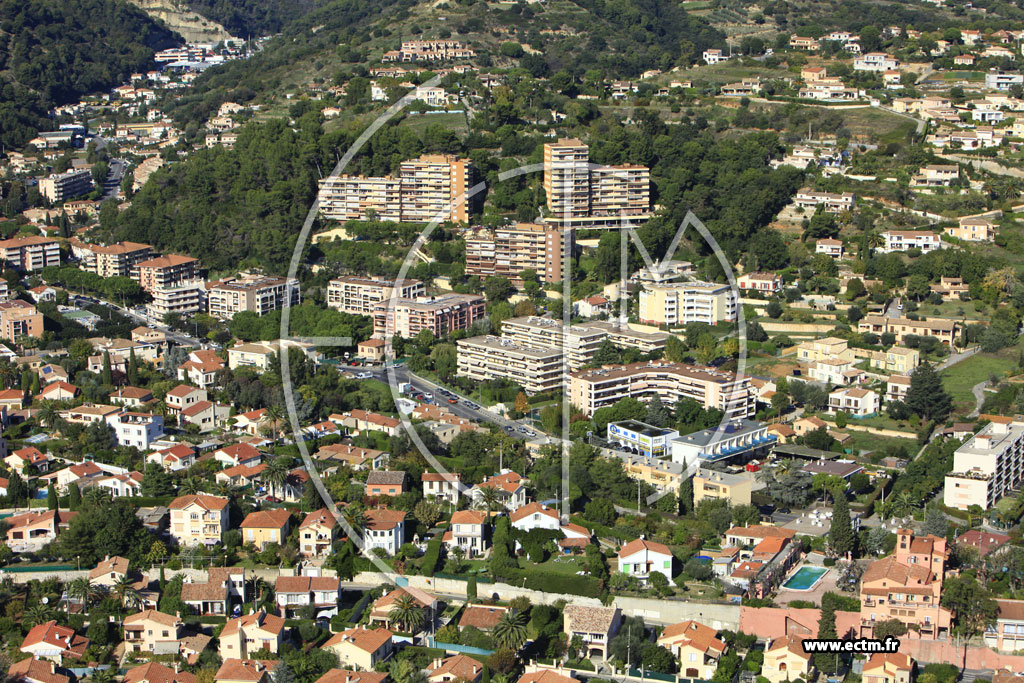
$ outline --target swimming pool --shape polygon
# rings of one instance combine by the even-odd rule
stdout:
[[[787,581],[783,584],[783,588],[791,590],[802,591],[812,590],[828,572],[829,568],[818,567],[805,565],[798,569],[796,573]]]

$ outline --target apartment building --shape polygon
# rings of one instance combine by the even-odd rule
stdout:
[[[229,526],[228,499],[204,494],[180,496],[169,504],[170,516],[170,525],[169,532],[180,547],[199,544],[211,546],[221,542],[223,533]]]
[[[820,205],[826,212],[837,213],[844,211],[852,211],[855,205],[855,196],[851,193],[845,193],[839,194],[815,191],[805,187],[797,192],[795,199],[795,204],[798,208],[815,209]]]
[[[162,416],[148,413],[132,412],[123,412],[107,420],[114,430],[116,440],[119,446],[135,447],[143,451],[148,450],[153,443],[164,436],[164,424]]]
[[[39,338],[43,332],[43,318],[34,305],[19,299],[8,301],[0,302],[0,338],[13,341],[26,337]]]
[[[828,397],[828,412],[836,413],[841,411],[851,416],[858,417],[864,417],[872,415],[878,412],[880,408],[880,397],[874,392],[865,388],[855,387],[844,387],[831,392]]]
[[[408,339],[414,337],[422,330],[429,330],[435,337],[440,338],[455,330],[468,328],[475,322],[485,317],[485,300],[482,296],[451,293],[447,293],[434,297],[421,297],[414,299],[400,299],[393,304],[390,299],[376,305],[373,312],[374,336],[381,339],[388,334],[397,335]]]
[[[919,249],[923,254],[944,247],[941,238],[938,234],[927,231],[913,231],[889,230],[880,234],[885,241],[885,245],[876,249],[880,253],[886,253],[906,251],[914,248]]]
[[[948,186],[953,182],[959,179],[959,167],[955,164],[950,165],[928,165],[921,167],[919,174],[915,174],[911,180],[911,184],[918,187],[931,187]]]
[[[981,242],[990,242],[994,240],[996,232],[996,224],[990,218],[977,216],[979,217],[964,217],[960,219],[958,225],[947,227],[944,232],[950,236],[964,241]]]
[[[230,319],[237,313],[244,311],[253,312],[260,316],[288,305],[298,306],[300,298],[299,281],[295,278],[284,278],[247,274],[243,274],[237,278],[227,278],[206,284],[206,297],[209,314],[223,320]]]
[[[132,272],[132,278],[137,280],[145,291],[152,293],[162,287],[169,287],[182,283],[196,280],[199,262],[197,259],[181,255],[169,254],[163,256],[142,261],[136,264]]]
[[[13,269],[21,271],[37,271],[49,266],[60,266],[60,248],[57,240],[35,235],[13,237],[6,240],[0,240],[0,258]]]
[[[648,167],[635,165],[599,166],[589,163],[589,147],[577,139],[563,139],[544,145],[544,185],[549,215],[546,220],[564,227],[615,227],[627,220],[634,223],[645,221],[650,217],[650,176]]]
[[[882,72],[899,69],[900,64],[899,60],[892,56],[885,53],[877,52],[867,53],[854,59],[854,65],[853,67],[855,71],[875,71]]]
[[[521,273],[525,270],[534,270],[542,282],[559,283],[570,275],[564,265],[572,258],[574,246],[574,230],[563,231],[556,226],[517,222],[513,224],[496,228],[475,228],[467,231],[464,235],[466,246],[466,260],[465,273],[483,278],[490,276],[506,277],[517,287],[523,287]]]
[[[445,39],[436,39],[434,40],[417,40],[403,41],[399,50],[387,50],[382,57],[381,62],[405,62],[426,61],[430,62],[473,58],[476,52],[464,45],[461,41]]]
[[[826,337],[824,338],[802,342],[797,347],[797,357],[800,362],[808,364],[816,362],[837,360],[844,361],[851,361],[855,358],[853,350],[849,348],[847,340],[835,337]]]
[[[147,311],[152,316],[161,318],[168,313],[177,313],[186,316],[206,309],[206,283],[200,279],[181,281],[169,284],[159,284],[149,291],[153,298],[151,302],[147,304]]]
[[[86,257],[82,265],[84,269],[91,270],[101,277],[130,277],[134,268],[141,262],[149,260],[152,255],[152,246],[145,244],[130,242],[121,242],[111,245],[89,245],[86,250]]]
[[[41,195],[53,203],[60,203],[91,191],[94,186],[90,169],[72,169],[65,172],[52,174],[38,181],[38,189]]]
[[[906,337],[910,335],[925,336],[934,336],[947,345],[952,345],[956,334],[957,325],[956,321],[942,318],[921,320],[911,320],[907,318],[890,318],[883,316],[866,316],[858,324],[858,331],[863,332],[871,332],[879,335],[887,333],[895,334],[897,344],[904,344]]]
[[[422,155],[417,159],[401,162],[399,177],[332,176],[321,180],[318,196],[319,209],[325,218],[340,221],[369,219],[426,223],[434,220],[468,222],[472,203],[465,197],[473,178],[473,162],[450,155]]]
[[[752,477],[741,474],[736,474],[715,470],[710,470],[701,468],[693,477],[694,505],[705,499],[724,499],[730,501],[732,506],[750,504],[753,482]]]
[[[675,283],[649,284],[639,293],[639,319],[641,323],[653,325],[681,326],[693,322],[699,322],[715,325],[720,322],[735,322],[737,318],[738,298],[730,285],[696,281]]]
[[[746,417],[754,413],[755,395],[749,377],[738,378],[735,373],[704,367],[661,361],[651,361],[571,372],[569,379],[569,398],[572,405],[580,407],[588,417],[601,407],[613,404],[625,397],[648,399],[656,393],[664,404],[672,405],[682,398],[693,398],[705,408],[716,408],[724,411],[731,418]]]
[[[342,312],[358,315],[372,316],[377,304],[390,301],[397,290],[397,299],[415,299],[425,296],[426,292],[424,284],[418,280],[405,279],[400,284],[392,280],[346,276],[330,280],[327,291],[327,305]]]
[[[952,470],[945,478],[944,504],[964,511],[972,505],[977,505],[985,511],[1000,499],[1021,486],[1024,457],[1024,424],[1008,417],[986,416],[992,421],[956,450]]]
[[[899,529],[897,533],[896,549],[893,555],[870,563],[862,575],[860,593],[861,606],[860,637],[872,637],[875,624],[894,619],[899,620],[917,632],[921,639],[936,639],[948,636],[951,625],[951,612],[940,605],[945,563],[949,555],[946,539],[935,536],[915,537],[910,529]]]
[[[521,386],[525,392],[532,394],[560,389],[562,385],[563,354],[561,348],[538,348],[519,344],[507,338],[488,335],[457,340],[457,375],[479,381],[485,381],[497,378],[504,378]]]
[[[920,352],[916,349],[894,346],[886,351],[871,352],[869,359],[870,367],[899,375],[909,375],[920,363]]]

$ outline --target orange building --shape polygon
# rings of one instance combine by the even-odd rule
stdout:
[[[33,305],[18,299],[0,303],[0,338],[14,341],[24,337],[40,337],[43,331],[43,317]]]
[[[138,262],[132,270],[132,277],[137,280],[145,291],[152,292],[163,287],[173,286],[182,282],[196,279],[198,260],[187,256],[171,254]]]
[[[871,637],[875,623],[895,619],[913,627],[907,636],[931,639],[948,635],[951,624],[951,612],[940,606],[940,602],[945,562],[949,555],[946,540],[932,535],[916,539],[910,529],[902,529],[897,532],[897,545],[894,555],[872,562],[863,574],[860,593],[861,605],[861,636]]]

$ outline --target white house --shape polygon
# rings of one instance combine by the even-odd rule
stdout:
[[[886,244],[877,250],[882,253],[905,251],[914,248],[920,249],[923,254],[944,247],[940,237],[935,233],[927,231],[912,231],[891,230],[880,233]]]
[[[849,415],[856,416],[867,416],[878,412],[880,405],[879,395],[874,392],[863,388],[856,387],[852,388],[841,388],[829,393],[829,412],[835,412],[842,411]]]
[[[404,543],[405,531],[405,512],[400,510],[380,509],[370,509],[365,512],[364,539],[364,548],[371,551],[376,548],[381,548],[390,556],[396,555],[400,546]]]
[[[510,520],[513,527],[525,531],[529,531],[533,529],[541,529],[558,530],[561,526],[558,512],[537,502],[533,502],[519,508],[510,514]]]
[[[449,548],[458,547],[463,549],[467,556],[471,557],[482,554],[489,545],[487,536],[486,513],[478,510],[462,510],[453,514],[449,531],[444,534],[443,541]]]
[[[651,573],[660,573],[670,580],[673,576],[673,556],[667,546],[640,538],[632,541],[623,546],[620,550],[618,558],[618,569],[621,573],[647,580]]]
[[[854,70],[861,71],[877,71],[881,72],[893,70],[897,70],[900,64],[899,60],[892,56],[885,53],[876,52],[865,54],[854,59]]]
[[[120,446],[132,446],[145,451],[150,448],[151,444],[164,436],[164,425],[162,416],[148,413],[126,412],[118,415],[111,421],[117,442]]]

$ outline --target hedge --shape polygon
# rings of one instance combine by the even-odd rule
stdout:
[[[443,536],[439,534],[429,542],[421,563],[421,575],[427,577],[432,577],[439,564],[441,548],[443,541]]]
[[[598,598],[603,596],[603,590],[600,580],[591,576],[570,576],[553,574],[532,569],[520,569],[503,572],[502,580],[512,585],[523,586],[529,589],[552,593],[562,593]]]

